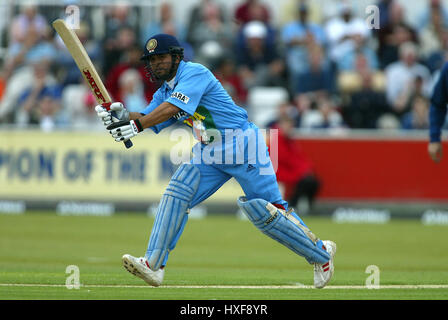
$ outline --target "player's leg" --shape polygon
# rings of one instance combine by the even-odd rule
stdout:
[[[333,274],[333,257],[337,247],[332,241],[326,241],[327,245],[313,234],[303,221],[292,209],[288,209],[288,204],[282,199],[273,167],[267,156],[267,161],[253,161],[259,159],[258,154],[265,149],[267,155],[267,148],[262,138],[256,133],[256,141],[249,139],[245,152],[250,152],[247,146],[251,143],[256,143],[257,157],[247,155],[248,162],[241,165],[227,166],[225,170],[233,176],[240,184],[246,196],[238,200],[238,205],[256,227],[268,236],[289,248],[315,266],[315,287],[321,287],[327,283]],[[253,126],[254,131],[258,129]],[[319,269],[316,274],[316,268]]]
[[[158,207],[147,250],[145,257],[138,258],[125,254],[122,259],[123,265],[129,272],[141,278],[150,285],[158,286],[162,283],[164,274],[164,268],[160,268],[165,260],[169,250],[173,243],[182,231],[187,210],[191,200],[194,196],[199,186],[200,172],[198,168],[190,164],[182,164],[177,170],[171,179],[163,195]]]
[[[216,191],[223,184],[230,178],[230,176],[208,165],[200,164],[183,164],[176,172],[172,178],[160,202],[148,245],[146,256],[151,269],[156,270],[165,265],[170,251],[174,249],[188,219],[188,210],[203,201]]]
[[[141,278],[151,285],[156,286],[160,285],[163,279],[166,262],[170,251],[174,249],[183,231],[185,225],[188,219],[188,210],[206,199],[231,177],[228,175],[210,166],[201,164],[182,164],[173,176],[158,206],[156,217],[150,237],[147,250],[145,257],[136,258],[129,255],[123,255],[123,265],[128,271]]]
[[[273,204],[281,209],[288,210],[289,206],[288,202],[283,199],[279,187],[274,169],[264,138],[253,123],[248,130],[252,130],[253,134],[247,134],[247,142],[240,144],[240,148],[244,149],[244,156],[245,164],[225,165],[219,167],[234,177],[242,187],[247,199],[261,198]],[[306,226],[302,219],[293,211],[292,215],[305,226]],[[248,146],[252,143],[256,148]]]
[[[177,170],[172,177],[159,203],[146,254],[145,256],[148,262],[149,266],[153,270],[158,270],[162,265],[172,243],[176,239],[183,228],[190,202],[193,198],[199,186],[200,176],[200,172],[198,168],[191,164],[182,164]]]
[[[228,169],[241,186],[245,194],[244,200],[240,198],[237,204],[248,217],[261,231],[277,241],[285,245],[293,251],[306,258],[308,262],[313,263],[317,262],[321,263],[329,260],[329,255],[322,247],[322,242],[314,236],[300,217],[292,210],[282,198],[277,183],[275,175],[260,175],[259,168],[254,164],[254,169],[247,171],[247,165],[245,164]],[[277,210],[281,214],[276,216],[277,220],[272,225],[271,223],[259,225],[259,222],[271,219],[272,213],[265,207],[268,204]],[[296,232],[298,238],[290,237]],[[272,226],[276,226],[275,230],[270,231]],[[311,239],[309,235],[312,235]]]
[[[336,252],[336,244],[331,241],[323,241],[314,235],[299,216],[290,208],[286,210],[280,208],[278,198],[273,192],[267,192],[257,187],[276,183],[276,179],[270,175],[244,174],[245,168],[243,167],[241,174],[235,176],[245,192],[246,197],[241,197],[238,201],[239,206],[253,224],[261,231],[268,236],[282,244],[297,254],[305,258],[309,263],[314,265],[314,284],[316,288],[323,288],[330,280],[334,272],[334,256]]]

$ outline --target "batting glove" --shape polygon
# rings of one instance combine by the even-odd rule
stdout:
[[[129,121],[129,111],[125,109],[124,105],[120,102],[116,102],[112,103],[106,103],[99,105],[95,106],[95,111],[97,112],[97,116],[102,120],[104,125],[107,126],[111,125],[113,123],[121,121]]]
[[[135,120],[121,121],[113,123],[107,127],[107,128],[116,142],[126,141],[137,135],[138,133],[143,131],[143,127],[138,119]]]

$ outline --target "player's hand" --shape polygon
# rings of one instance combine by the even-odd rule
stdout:
[[[97,116],[102,120],[104,125],[107,126],[111,125],[113,123],[121,121],[129,121],[129,111],[125,109],[124,105],[120,102],[116,102],[112,103],[107,103],[95,106],[95,111],[97,112]]]
[[[437,163],[440,162],[443,156],[443,148],[441,143],[439,142],[432,142],[428,144],[428,152],[430,157],[433,161]]]
[[[113,123],[107,127],[107,130],[110,130],[110,132],[115,141],[119,142],[126,141],[137,135],[139,132],[143,131],[143,127],[138,119],[136,120],[121,121]]]

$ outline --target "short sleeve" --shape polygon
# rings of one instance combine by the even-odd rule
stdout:
[[[191,115],[193,115],[208,87],[211,81],[211,77],[206,70],[202,70],[192,70],[185,74],[180,78],[171,95],[166,101],[176,106]]]
[[[164,101],[161,96],[160,90],[157,90],[154,94],[152,99],[150,103],[145,109],[140,112],[145,115],[150,113],[162,103],[164,102]],[[163,129],[175,123],[177,119],[171,118],[170,119],[166,121],[151,127],[149,128],[152,130],[157,134]]]

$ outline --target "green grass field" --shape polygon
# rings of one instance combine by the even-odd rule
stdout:
[[[249,221],[242,221],[233,216],[210,216],[205,219],[189,221],[176,249],[172,252],[166,271],[164,285],[158,288],[147,287],[142,280],[131,276],[121,265],[121,257],[125,252],[138,256],[144,254],[152,225],[152,219],[142,215],[122,214],[111,217],[64,217],[49,213],[32,213],[17,216],[0,214],[0,299],[106,299],[203,300],[208,299],[229,300],[369,299],[389,300],[416,299],[448,300],[448,255],[447,226],[424,226],[418,221],[393,221],[384,225],[352,224],[337,224],[328,219],[315,217],[305,217],[305,222],[321,239],[333,239],[338,246],[335,262],[335,275],[327,288],[320,290],[311,288],[313,281],[313,269],[306,261],[261,233]],[[66,268],[69,264],[79,266],[81,288],[68,290],[65,286],[67,277]],[[380,289],[368,289],[364,287],[368,275],[366,268],[370,265],[376,265],[380,271]]]

